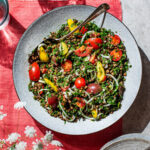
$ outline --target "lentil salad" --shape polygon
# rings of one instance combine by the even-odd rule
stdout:
[[[125,89],[124,85],[125,77],[130,66],[127,56],[125,47],[119,36],[113,32],[104,28],[100,28],[94,23],[90,22],[77,31],[72,35],[63,41],[59,43],[51,43],[50,41],[46,41],[38,46],[38,48],[34,49],[30,55],[28,60],[30,65],[29,68],[29,76],[30,78],[29,89],[34,95],[34,99],[39,101],[40,103],[47,111],[51,116],[58,117],[66,121],[73,122],[77,121],[81,119],[89,119],[95,121],[104,118],[110,114],[117,110],[121,107],[121,102],[123,98],[123,94]],[[59,38],[67,34],[74,29],[82,22],[74,19],[68,19],[66,24],[63,24],[59,30],[55,32],[51,32],[50,36],[53,38]]]

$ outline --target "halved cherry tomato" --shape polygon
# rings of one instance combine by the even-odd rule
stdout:
[[[88,46],[89,47],[85,47],[84,45],[82,46],[78,49],[74,51],[76,55],[80,57],[84,57],[90,54],[93,48]]]
[[[96,59],[96,55],[97,54],[93,53],[90,58],[89,60],[93,65],[96,61],[94,60]]]
[[[65,72],[69,72],[72,68],[72,62],[70,60],[66,60],[66,61],[63,65],[62,63],[62,68],[63,68]]]
[[[111,44],[115,46],[119,44],[120,42],[120,37],[117,35],[111,36],[112,39]]]
[[[86,84],[85,79],[83,78],[78,77],[75,81],[75,84],[76,88],[80,89],[80,88],[85,86]]]
[[[112,56],[112,60],[115,61],[119,61],[121,59],[122,55],[122,51],[118,49],[114,49],[116,50],[111,51],[110,55]]]
[[[40,70],[39,65],[35,62],[33,63],[29,66],[29,74],[30,80],[34,81],[38,81],[40,77]]]
[[[48,97],[48,104],[55,108],[57,105],[58,100],[57,97],[52,95],[51,97]]]
[[[84,99],[79,97],[75,97],[73,98],[77,100],[76,104],[79,108],[83,108],[85,105],[86,104],[84,100],[82,100]]]
[[[85,41],[84,43],[89,46],[92,46],[94,48],[92,49],[96,49],[100,48],[100,47],[102,43],[103,42],[101,38],[90,38],[86,40]]]
[[[88,31],[88,29],[84,27],[86,26],[83,26],[80,31],[81,34],[86,34],[84,33]]]

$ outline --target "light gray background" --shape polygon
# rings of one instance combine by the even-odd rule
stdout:
[[[150,57],[150,0],[121,0],[123,15],[123,21],[128,27],[131,31],[135,37],[139,46],[142,59],[143,70],[143,74],[141,86],[139,93],[134,103],[126,114],[124,115],[123,120],[123,133],[126,133],[141,132],[147,127],[145,134],[149,134],[150,132],[150,123],[148,127],[148,123],[150,122],[150,61],[149,63]],[[136,60],[136,55],[135,58]]]

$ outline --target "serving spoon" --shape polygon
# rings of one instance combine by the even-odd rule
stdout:
[[[111,7],[106,3],[101,4],[98,8],[97,6],[96,10],[93,11],[92,14],[88,15],[90,16],[86,18],[88,19],[84,19],[86,20],[84,21],[77,27],[72,31],[70,32],[66,35],[60,38],[55,38],[55,39],[51,37],[49,37],[45,39],[40,44],[44,43],[45,41],[49,41],[55,43],[57,43],[64,40],[65,39],[75,32],[77,30],[89,22],[94,19],[98,16],[104,12],[105,12],[102,22],[101,26],[102,28],[102,24],[103,25],[106,13],[106,11]]]

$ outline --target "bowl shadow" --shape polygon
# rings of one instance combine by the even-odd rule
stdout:
[[[140,89],[136,98],[133,104],[124,116],[123,119],[123,133],[125,134],[129,133],[142,132],[149,122],[150,120],[150,112],[149,114],[150,106],[150,100],[149,102],[150,96],[150,62],[145,54],[141,48],[139,46],[140,55],[141,53],[142,63],[142,68],[143,66],[142,75],[142,79]]]

